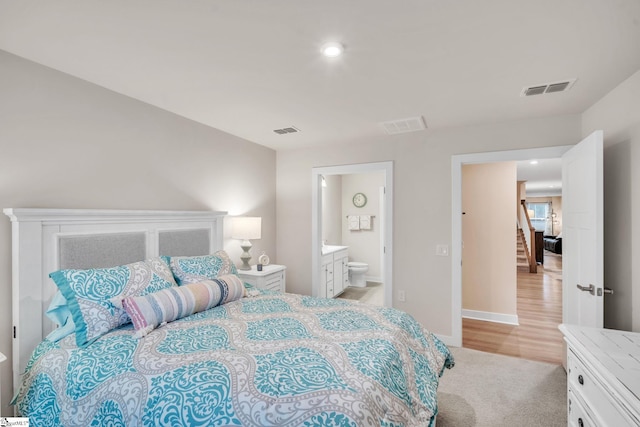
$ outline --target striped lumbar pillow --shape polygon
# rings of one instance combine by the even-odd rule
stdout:
[[[242,298],[245,294],[244,284],[237,275],[224,275],[212,280],[207,280],[178,287],[169,288],[143,296],[136,296],[128,297],[122,300],[122,305],[131,319],[135,329],[137,338],[145,336],[158,326],[219,305]]]

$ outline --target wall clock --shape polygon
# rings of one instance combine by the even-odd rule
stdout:
[[[356,193],[353,197],[352,201],[353,201],[354,206],[360,208],[366,205],[367,201],[367,200],[366,196],[362,193]]]

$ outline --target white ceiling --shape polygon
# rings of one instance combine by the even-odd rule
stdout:
[[[555,159],[534,159],[517,162],[517,181],[525,181],[526,193],[527,197],[537,197],[562,196],[562,161],[559,157]],[[530,163],[535,160],[535,164]]]
[[[0,0],[0,48],[15,54],[265,146],[280,149],[364,141],[382,134],[379,122],[423,115],[429,130],[534,117],[580,113],[640,68],[640,0],[437,0],[394,1],[382,0],[318,1],[288,0],[249,1],[211,0],[21,0]],[[578,80],[568,92],[521,98],[523,87],[574,78]],[[330,39],[346,44],[345,54],[336,60],[320,57],[319,47]],[[300,133],[277,135],[272,130],[292,126],[302,129]]]

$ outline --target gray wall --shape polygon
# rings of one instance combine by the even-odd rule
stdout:
[[[614,289],[614,294],[605,298],[605,327],[640,332],[640,167],[640,87],[640,71],[638,71],[583,113],[582,134],[586,136],[596,129],[604,129],[604,200],[605,204],[604,217],[604,241],[605,245],[604,280],[605,286]]]
[[[452,300],[451,258],[435,256],[436,244],[451,244],[452,227],[451,222],[451,156],[457,154],[576,144],[581,138],[581,115],[560,116],[478,126],[377,137],[348,145],[295,150],[281,150],[277,152],[277,241],[279,262],[287,265],[287,291],[311,295],[311,169],[316,167],[384,161],[394,161],[394,259],[393,280],[394,296],[393,305],[408,312],[432,331],[444,336],[452,335],[451,314]],[[396,299],[398,290],[406,290],[406,302],[400,302]]]
[[[247,214],[263,217],[262,239],[254,242],[252,253],[258,254],[264,249],[276,263],[275,174],[276,155],[274,151],[186,119],[89,83],[0,51],[0,208],[11,207],[150,209],[186,210],[224,210],[233,215]],[[11,358],[11,235],[9,218],[0,215],[0,352]],[[12,415],[12,409],[7,407],[11,397],[11,359],[1,365],[2,387],[2,415]],[[240,249],[237,241],[226,240],[225,245],[235,262],[239,262]]]

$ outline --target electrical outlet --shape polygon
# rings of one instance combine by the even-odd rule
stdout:
[[[449,254],[449,249],[448,245],[440,245],[440,244],[436,246],[436,255],[441,256],[448,256]]]
[[[405,292],[404,290],[400,290],[398,294],[398,300],[401,302],[405,302],[406,300]]]

